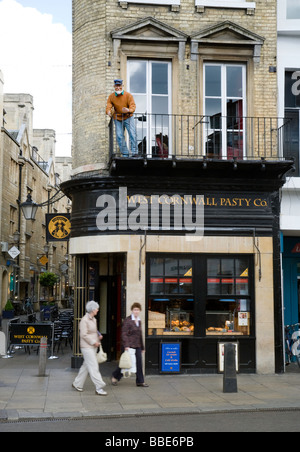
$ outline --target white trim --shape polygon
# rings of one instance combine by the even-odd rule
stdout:
[[[198,7],[209,7],[226,8],[247,9],[255,9],[256,7],[256,2],[249,2],[245,0],[195,0],[195,6]]]
[[[120,5],[128,3],[147,4],[152,5],[150,4],[157,5],[163,5],[180,6],[181,0],[119,0]]]

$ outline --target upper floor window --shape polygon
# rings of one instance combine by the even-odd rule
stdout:
[[[242,159],[245,152],[245,130],[246,126],[245,122],[246,110],[246,66],[237,64],[220,64],[206,63],[204,73],[204,99],[205,131],[204,136],[206,149],[206,153],[211,157],[221,158],[226,157],[230,158],[237,157]]]
[[[278,28],[279,34],[287,31],[299,35],[300,31],[300,4],[299,0],[277,0]]]
[[[300,19],[300,4],[299,0],[287,0],[286,9],[286,17],[288,20],[293,19],[291,20]]]

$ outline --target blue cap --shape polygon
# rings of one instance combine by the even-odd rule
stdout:
[[[114,84],[117,85],[123,85],[123,80],[119,79],[115,79],[117,80],[114,80]]]

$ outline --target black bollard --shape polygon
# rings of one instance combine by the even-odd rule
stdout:
[[[227,343],[229,344],[225,344],[224,360],[224,364],[223,387],[223,393],[238,393],[237,383],[236,364],[235,349],[235,345],[231,343]]]

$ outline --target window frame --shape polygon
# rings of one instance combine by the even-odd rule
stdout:
[[[127,78],[128,90],[136,98],[136,96],[145,96],[146,104],[146,111],[139,111],[138,107],[135,114],[141,114],[148,113],[147,119],[145,127],[143,122],[141,122],[142,126],[142,133],[146,134],[146,153],[149,159],[152,157],[152,146],[156,146],[153,137],[153,130],[160,129],[160,124],[156,124],[156,118],[161,116],[158,113],[154,116],[153,109],[153,100],[156,98],[166,98],[168,106],[168,113],[161,115],[163,124],[162,131],[166,130],[169,138],[168,149],[168,155],[172,157],[172,123],[171,119],[172,109],[172,92],[173,62],[169,59],[138,58],[130,57],[127,60]],[[145,93],[136,93],[130,83],[131,79],[130,64],[136,62],[144,62],[146,65],[146,88]],[[164,94],[154,93],[153,90],[152,80],[153,66],[154,64],[167,66],[167,79],[168,93]]]
[[[228,127],[227,118],[227,107],[229,99],[239,99],[238,97],[228,96],[227,87],[227,67],[238,67],[242,68],[242,74],[243,94],[240,98],[243,103],[243,108],[242,117],[246,118],[247,114],[247,64],[242,62],[224,62],[204,61],[203,68],[203,111],[206,116],[206,99],[221,99],[221,128],[220,132],[222,137],[221,142],[221,156],[226,159],[228,158],[228,133],[241,133],[243,139],[242,152],[245,159],[247,150],[246,148],[247,140],[247,136],[246,123],[245,118],[243,121],[243,126],[242,130],[233,128],[232,130]],[[216,96],[206,95],[206,67],[221,67],[221,96]],[[204,132],[203,134],[203,139],[204,141],[203,146],[204,150],[206,146],[206,137]]]
[[[147,253],[146,268],[146,338],[150,339],[157,336],[148,335],[148,322],[149,298],[154,297],[150,292],[150,281],[151,277],[150,262],[150,258],[160,258],[165,259],[169,258],[180,259],[191,259],[193,272],[192,280],[193,290],[192,294],[178,294],[184,298],[193,298],[194,308],[194,329],[193,334],[184,336],[174,335],[172,338],[204,339],[225,338],[222,334],[207,335],[206,308],[207,299],[213,299],[215,296],[208,295],[208,259],[249,259],[249,268],[248,283],[249,291],[248,295],[217,295],[223,299],[227,299],[235,298],[236,300],[247,299],[250,303],[250,335],[229,334],[225,336],[228,338],[236,338],[251,339],[255,338],[256,332],[255,312],[256,310],[255,285],[255,278],[254,255],[248,254],[209,254],[165,253]],[[178,298],[178,295],[157,295],[157,297],[166,298]],[[158,336],[160,337],[167,338],[167,336]]]

